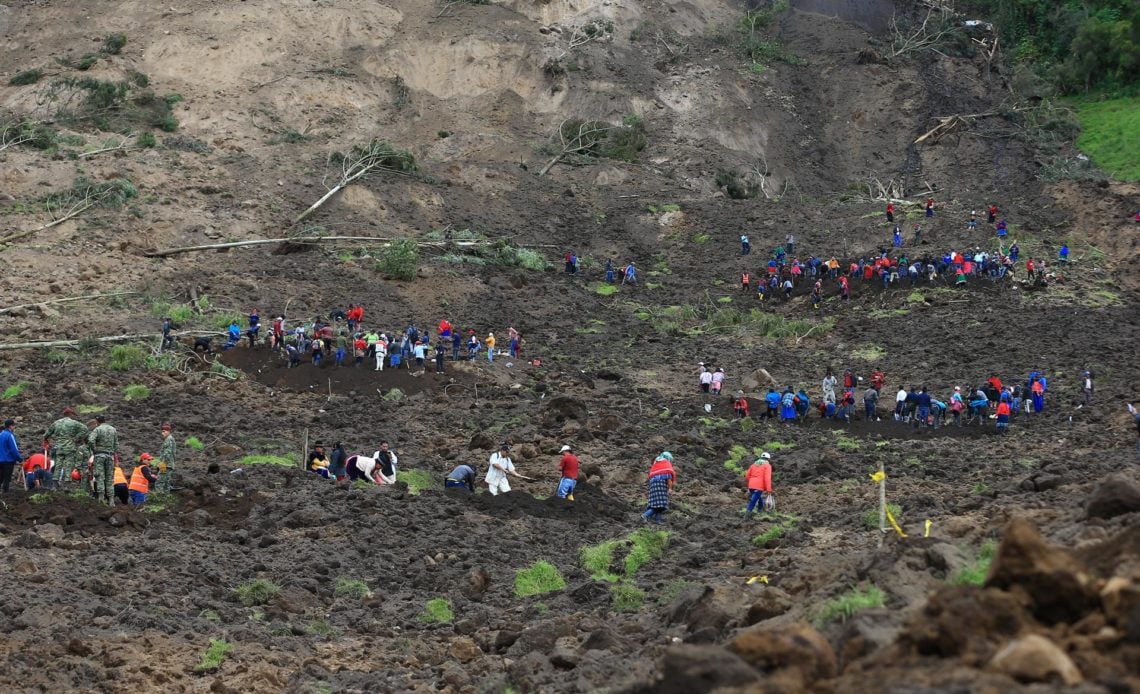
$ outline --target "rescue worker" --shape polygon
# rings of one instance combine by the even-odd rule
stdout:
[[[888,223],[894,223],[894,218],[895,207],[892,201],[888,201],[886,209],[886,216]]]
[[[489,363],[493,364],[496,340],[493,332],[489,332],[487,337],[484,342],[485,342],[487,349],[487,358]]]
[[[132,472],[128,486],[131,506],[140,506],[144,504],[150,491],[150,486],[157,478],[151,470],[149,464],[153,457],[145,452],[140,455],[138,464]]]
[[[745,473],[745,479],[750,496],[746,511],[747,516],[751,518],[755,509],[758,505],[761,511],[767,510],[768,504],[768,497],[772,492],[772,472],[770,463],[771,455],[765,451],[753,463]]]
[[[160,431],[163,440],[158,453],[158,474],[154,489],[155,493],[162,494],[167,494],[171,492],[172,486],[171,482],[176,460],[176,442],[172,434],[172,426],[168,423],[162,423]]]
[[[114,468],[114,494],[119,503],[125,506],[129,504],[129,489],[128,480],[122,468],[116,460]]]
[[[507,493],[511,491],[508,476],[522,477],[516,471],[510,456],[508,443],[503,443],[498,451],[490,456],[489,467],[484,479],[489,488],[490,493],[495,496],[501,493]]]
[[[876,414],[876,408],[879,397],[879,391],[872,385],[866,389],[863,395],[863,401],[865,408],[865,421],[880,421]]]
[[[82,468],[86,459],[80,457],[79,447],[86,440],[88,433],[88,427],[75,419],[76,413],[70,406],[63,409],[61,418],[52,423],[44,432],[45,447],[54,447],[57,467],[57,482],[61,484],[70,478],[72,470]]]
[[[465,464],[460,464],[453,469],[447,476],[445,480],[445,489],[464,488],[473,493],[475,490],[476,471],[472,466]]]
[[[743,419],[749,417],[749,406],[748,401],[742,392],[738,392],[734,398],[733,407],[736,414],[739,419]]]
[[[558,497],[574,501],[574,495],[579,473],[579,460],[572,450],[571,446],[567,444],[561,447],[560,451],[561,455],[559,467],[560,471],[560,480],[556,492]]]
[[[342,443],[338,441],[334,443],[334,447],[330,455],[329,474],[338,481],[343,480],[346,474],[347,455]]]
[[[87,441],[92,453],[90,461],[93,467],[96,499],[101,501],[109,506],[114,506],[113,489],[113,483],[114,475],[113,470],[117,452],[117,433],[114,427],[106,423],[106,417],[102,414],[96,414],[95,419],[97,426],[88,434]]]
[[[52,476],[51,472],[52,464],[50,460],[43,452],[32,454],[23,464],[23,469],[25,488],[29,491],[39,489],[49,489],[52,483]]]

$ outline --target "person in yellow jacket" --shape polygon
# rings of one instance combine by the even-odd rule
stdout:
[[[493,363],[496,341],[493,332],[490,332],[485,340],[487,351],[488,362]]]
[[[133,469],[128,486],[131,505],[140,506],[145,503],[151,484],[157,480],[157,476],[150,470],[149,463],[154,458],[148,453],[144,452],[140,455],[138,465]]]
[[[128,484],[128,480],[117,460],[114,468],[113,481],[114,493],[120,504],[125,505],[129,504]]]

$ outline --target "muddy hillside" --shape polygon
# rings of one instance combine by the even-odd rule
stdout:
[[[1,498],[0,688],[23,692],[658,692],[1053,691],[1124,692],[1140,688],[1140,508],[1136,423],[1126,404],[1138,400],[1135,183],[1051,180],[1045,170],[1078,154],[1056,118],[995,55],[993,30],[965,15],[906,1],[751,3],[723,0],[534,1],[188,0],[179,4],[7,0],[0,8],[0,403],[24,458],[43,449],[44,432],[69,407],[82,424],[100,415],[118,431],[118,457],[129,480],[143,452],[157,456],[169,422],[177,458],[143,505],[100,504],[81,480],[28,488],[18,472]],[[302,466],[316,445],[370,458],[385,440],[397,455],[394,483],[328,479]],[[661,453],[671,453],[675,482],[660,524],[646,521],[648,472]],[[766,452],[776,508],[748,514],[747,470]],[[411,325],[431,346],[378,368],[366,335],[384,333],[394,353]],[[948,404],[934,424],[894,414],[899,389]],[[488,493],[488,462],[505,442],[517,472],[506,495]],[[807,397],[803,416],[768,417],[769,388]],[[994,377],[1003,384],[977,412],[951,412],[956,387],[967,402]],[[573,500],[558,495],[564,446],[580,461]],[[827,391],[842,404],[848,370],[854,399],[849,420],[826,414]],[[475,491],[444,485],[461,463],[476,468]],[[296,360],[266,343],[280,315]],[[999,432],[1000,389],[1017,398],[1008,428]],[[950,27],[938,44],[922,43],[923,19]],[[720,393],[701,391],[701,367],[724,373]],[[316,364],[308,340],[325,324],[332,336]],[[360,357],[342,313],[359,304]],[[874,382],[881,397],[869,416],[863,399]],[[255,309],[261,326],[252,346],[245,332]],[[460,339],[439,338],[444,319]],[[242,338],[225,348],[231,323]]]

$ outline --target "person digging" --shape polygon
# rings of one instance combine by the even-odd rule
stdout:
[[[513,462],[510,456],[510,448],[507,443],[503,443],[498,451],[490,456],[488,470],[484,479],[489,488],[490,493],[495,496],[501,493],[507,493],[512,491],[507,477],[512,476],[522,479],[532,479],[516,472]]]

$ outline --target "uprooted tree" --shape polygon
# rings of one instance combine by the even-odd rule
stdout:
[[[416,170],[415,157],[409,152],[395,149],[386,141],[374,138],[364,145],[355,145],[347,152],[335,152],[329,155],[326,164],[326,173],[322,182],[328,191],[294,220],[294,224],[301,222],[339,192],[352,183],[378,171],[386,171],[401,174],[410,174]],[[330,186],[330,179],[335,180]]]
[[[575,156],[597,158],[601,157],[629,161],[636,161],[638,154],[648,144],[643,121],[639,116],[627,116],[620,127],[599,121],[570,119],[563,121],[558,128],[559,151],[537,174],[543,176],[558,163]]]
[[[49,194],[40,201],[44,209],[51,217],[51,221],[34,228],[9,234],[0,238],[1,245],[53,227],[76,217],[93,208],[118,208],[125,202],[137,195],[137,189],[129,179],[119,178],[98,182],[81,176],[76,178],[71,187],[63,191]]]

